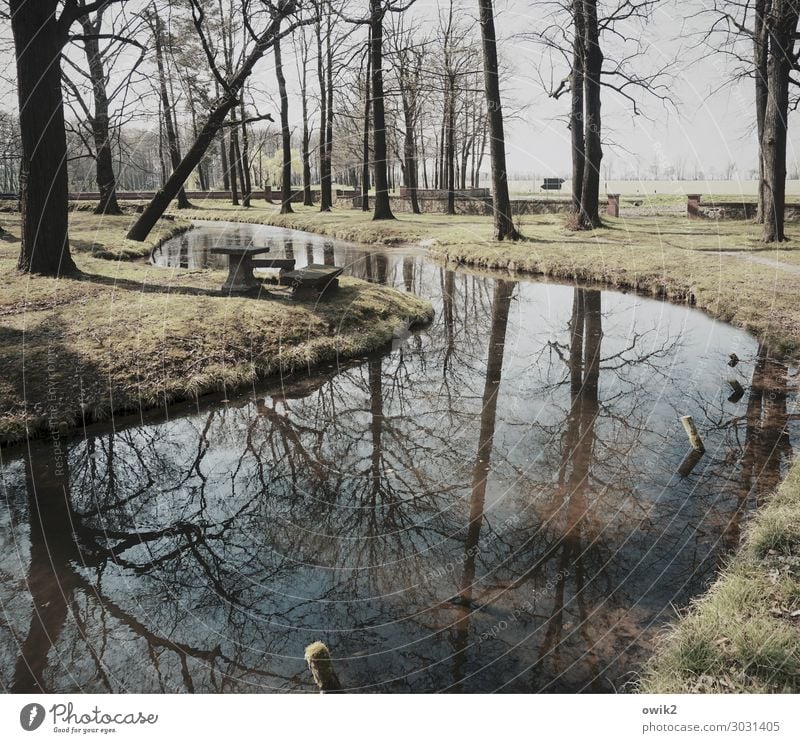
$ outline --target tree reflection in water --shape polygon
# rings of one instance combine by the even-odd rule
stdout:
[[[389,351],[317,377],[302,378],[162,422],[92,430],[69,446],[68,463],[56,476],[49,443],[3,452],[0,591],[5,623],[0,628],[3,686],[16,691],[248,691],[312,689],[301,657],[306,644],[320,638],[332,647],[341,681],[351,689],[405,691],[573,691],[618,689],[637,667],[664,621],[712,578],[720,555],[737,541],[742,516],[776,483],[789,456],[794,398],[789,370],[746,336],[686,309],[593,290],[488,278],[429,264],[418,256],[393,253],[367,255],[342,246],[299,242],[285,248],[348,266],[350,272],[434,298],[438,310],[433,326]],[[689,475],[677,474],[687,447],[677,416],[690,412],[701,426],[709,452]],[[739,403],[730,403],[727,379],[735,373],[749,390]],[[744,360],[734,372],[724,363],[733,349]],[[685,371],[691,364],[704,369],[688,386]]]

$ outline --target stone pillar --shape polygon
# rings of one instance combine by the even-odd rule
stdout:
[[[690,218],[700,218],[700,210],[701,194],[687,194],[687,216]]]
[[[615,218],[619,218],[620,200],[620,194],[607,194],[608,203],[607,210],[607,216]]]

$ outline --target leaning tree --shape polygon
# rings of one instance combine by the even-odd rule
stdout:
[[[246,26],[252,45],[235,71],[230,75],[223,75],[218,62],[216,50],[208,35],[205,5],[201,0],[190,0],[193,22],[211,70],[222,94],[213,104],[206,120],[196,139],[161,189],[157,192],[137,221],[128,232],[128,239],[143,241],[174,198],[224,126],[227,117],[239,105],[242,91],[255,66],[274,44],[276,38],[289,35],[300,26],[310,24],[315,19],[298,16],[299,5],[295,0],[281,0],[276,4],[262,0],[263,13],[256,15],[249,0],[243,0],[243,12],[248,12]],[[266,15],[266,20],[260,32],[253,24],[257,15]],[[290,21],[286,26],[280,25],[286,18]]]

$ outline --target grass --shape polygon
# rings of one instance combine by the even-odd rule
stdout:
[[[640,691],[648,693],[727,693],[800,692],[800,467],[795,466],[779,489],[752,521],[742,547],[716,582],[667,633],[639,681]]]
[[[64,432],[84,421],[104,420],[114,413],[164,406],[168,402],[243,386],[258,379],[325,362],[362,355],[386,345],[399,325],[424,323],[433,317],[430,304],[415,297],[349,278],[342,279],[340,291],[324,301],[303,303],[264,294],[258,297],[227,296],[220,291],[225,272],[207,270],[163,269],[141,262],[101,259],[96,256],[114,254],[128,258],[124,230],[129,217],[107,219],[82,212],[72,214],[71,237],[80,277],[57,279],[19,274],[15,268],[19,247],[15,222],[3,215],[3,225],[12,235],[0,241],[0,443],[9,444],[54,428]],[[146,252],[164,237],[158,233],[136,250]]]
[[[624,291],[634,291],[697,306],[713,316],[749,331],[779,352],[793,352],[800,344],[800,225],[788,224],[789,242],[769,247],[759,242],[759,226],[745,221],[690,220],[677,217],[646,217],[607,219],[607,228],[591,232],[568,232],[562,215],[523,216],[519,225],[527,239],[518,243],[493,242],[491,221],[488,217],[460,215],[454,218],[439,214],[398,214],[395,221],[372,222],[370,214],[350,209],[336,209],[329,213],[320,213],[314,208],[295,206],[295,214],[279,215],[276,206],[261,202],[247,210],[211,200],[193,211],[180,213],[182,218],[232,220],[277,225],[324,234],[338,239],[379,246],[422,246],[441,259],[497,270],[518,271],[572,281],[595,282]]]

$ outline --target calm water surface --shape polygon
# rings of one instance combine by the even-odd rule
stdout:
[[[332,648],[343,684],[359,691],[622,691],[651,651],[653,638],[674,613],[708,585],[725,554],[737,545],[744,521],[786,469],[796,435],[794,369],[772,358],[751,337],[691,310],[630,295],[446,269],[416,253],[370,251],[283,229],[213,224],[176,239],[153,257],[160,265],[198,268],[213,264],[208,249],[216,242],[273,243],[272,256],[347,266],[348,273],[416,293],[433,301],[437,316],[429,328],[399,337],[384,354],[251,390],[229,401],[175,407],[168,419],[118,420],[113,428],[92,428],[65,442],[65,462],[59,465],[48,442],[0,451],[0,684],[8,691],[252,692],[312,690],[302,656],[305,645],[321,638]],[[707,455],[692,462],[679,416],[693,414],[706,441]]]

